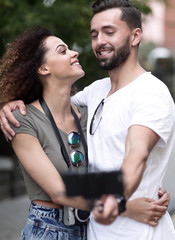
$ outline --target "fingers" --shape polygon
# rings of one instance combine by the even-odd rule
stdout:
[[[157,203],[159,200],[156,202],[154,202],[152,209],[153,215],[155,213],[156,214],[160,214],[160,216],[162,216],[166,213],[167,209],[167,207],[161,204],[157,204]]]
[[[170,200],[170,194],[166,191],[159,191],[159,193],[160,199],[155,202],[157,204],[163,206],[168,207]]]
[[[118,204],[116,198],[112,196],[108,196],[103,204],[102,202],[100,203],[99,201],[93,211],[94,218],[97,222],[102,224],[107,225],[111,224],[116,218],[118,215]]]
[[[12,111],[18,108],[19,108],[20,112],[24,115],[26,114],[25,107],[24,103],[21,101],[15,101],[7,104],[1,109],[0,113],[0,117],[1,129],[5,136],[6,140],[12,140],[12,139],[15,135],[15,133],[10,126],[8,122],[9,121],[14,125],[17,127],[19,127],[19,123],[14,117],[12,113]]]
[[[3,133],[5,137],[6,141],[8,141],[12,139],[11,135],[9,134],[8,133],[3,126],[3,125],[0,126],[2,133],[3,131]]]
[[[164,213],[162,212],[152,211],[151,213],[146,216],[143,222],[144,223],[154,227],[155,225],[156,227],[159,223],[159,221],[162,217]]]
[[[159,197],[163,196],[163,194],[168,193],[164,188],[160,187],[158,193]]]
[[[99,201],[96,206],[97,208],[98,213],[102,214],[104,209],[104,204],[100,201]]]
[[[0,119],[1,123],[1,129],[3,133],[5,136],[6,140],[12,140],[12,136],[13,138],[15,134],[14,132],[11,128],[8,122],[8,120],[5,115],[3,111],[2,110],[1,117],[1,121]]]
[[[24,103],[25,102],[18,100],[20,101],[17,101],[18,106],[19,110],[22,115],[26,115],[26,107]]]
[[[157,226],[159,224],[158,219],[154,219],[156,220],[152,220],[149,222],[147,224],[153,227]]]

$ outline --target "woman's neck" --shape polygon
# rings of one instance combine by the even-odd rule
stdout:
[[[63,131],[67,133],[68,133],[71,131],[77,131],[75,121],[71,111],[70,93],[70,89],[66,91],[63,91],[63,88],[62,91],[52,91],[54,92],[44,91],[43,93],[43,97],[51,112],[57,126]],[[38,109],[44,113],[39,101],[35,101],[35,102],[31,104],[33,105],[38,108]],[[77,109],[74,108],[77,114],[78,112],[78,116],[80,119],[80,114],[79,114]]]

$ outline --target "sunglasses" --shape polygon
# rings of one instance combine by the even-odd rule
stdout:
[[[84,155],[79,151],[72,151],[70,154],[70,158],[72,163],[74,166],[78,167],[83,163],[84,159]],[[71,149],[79,145],[80,143],[80,134],[76,132],[70,132],[67,137],[68,137],[68,142]]]
[[[101,121],[102,117],[102,116],[104,101],[106,99],[102,99],[102,100],[98,105],[95,111],[94,112],[90,125],[90,129],[89,131],[90,135],[94,135],[94,134],[96,131]]]

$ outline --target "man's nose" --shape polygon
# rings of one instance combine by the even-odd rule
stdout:
[[[107,41],[105,37],[104,34],[100,33],[99,32],[97,39],[98,46],[99,45],[104,45],[108,42]]]

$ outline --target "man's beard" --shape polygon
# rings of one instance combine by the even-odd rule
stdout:
[[[106,59],[102,59],[104,60],[97,59],[98,62],[100,67],[101,68],[108,71],[118,67],[124,63],[127,59],[130,54],[130,49],[129,40],[129,36],[123,46],[120,47],[117,51],[116,53],[115,51],[113,55],[110,60]]]

